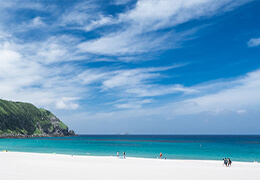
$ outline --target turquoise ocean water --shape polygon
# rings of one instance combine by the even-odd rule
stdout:
[[[190,159],[213,160],[222,160],[223,157],[228,157],[235,161],[242,161],[251,162],[256,161],[260,162],[260,136],[238,136],[198,135],[81,135],[76,137],[63,137],[41,138],[15,139],[0,139],[0,150],[4,150],[24,152],[47,153],[52,153],[74,155],[97,156],[116,156],[116,152],[119,151],[121,156],[125,150],[127,156],[132,157],[157,158],[162,151],[164,158],[171,159]]]

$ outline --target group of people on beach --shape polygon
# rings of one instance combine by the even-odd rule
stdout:
[[[222,165],[228,167],[231,166],[232,162],[230,159],[231,158],[223,158],[224,164]]]
[[[124,151],[123,153],[123,159],[125,159],[125,157],[126,153]],[[119,151],[117,151],[117,157],[119,157]]]

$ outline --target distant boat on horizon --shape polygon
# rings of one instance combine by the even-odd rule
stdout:
[[[131,133],[128,132],[124,132],[126,133],[122,133],[119,135],[129,135]]]

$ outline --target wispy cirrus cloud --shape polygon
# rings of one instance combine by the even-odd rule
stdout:
[[[152,34],[140,34],[134,31],[138,30],[134,28],[135,30],[124,31],[116,33],[112,33],[102,37],[102,38],[84,42],[78,45],[79,50],[82,52],[87,52],[93,54],[117,56],[128,55],[138,54],[156,51],[163,50],[171,48],[177,48],[181,47],[181,42],[185,39],[190,39],[189,35],[193,34],[196,29],[192,29],[192,30],[180,33],[172,33],[174,32],[166,33],[162,33],[158,39],[158,35]],[[170,39],[174,39],[174,41],[166,42]]]
[[[70,35],[56,36],[52,36],[44,40],[40,40],[35,42],[24,42],[9,34],[5,33],[1,33],[1,45],[0,49],[1,71],[1,77],[0,81],[2,86],[0,93],[5,99],[28,101],[40,106],[62,109],[76,109],[81,106],[76,102],[87,96],[89,89],[99,88],[99,92],[107,94],[113,94],[114,101],[122,98],[122,94],[118,92],[124,92],[124,97],[129,98],[133,97],[138,98],[134,101],[121,103],[113,106],[120,109],[125,108],[142,107],[143,104],[148,104],[147,100],[142,98],[158,96],[180,92],[187,92],[191,90],[180,85],[161,85],[157,82],[167,77],[161,72],[163,72],[186,65],[187,64],[177,64],[172,66],[158,67],[134,68],[131,69],[119,67],[103,68],[93,68],[89,67],[81,68],[76,65],[75,61],[82,60],[88,61],[88,56],[78,53],[73,47],[81,40]]]
[[[197,91],[183,86],[179,84],[162,85],[156,82],[161,81],[159,80],[167,77],[162,74],[162,72],[183,66],[184,64],[179,65],[165,67],[147,68],[132,69],[128,69],[112,70],[103,68],[97,69],[89,69],[78,75],[78,81],[84,84],[88,84],[93,86],[97,86],[98,89],[103,92],[115,93],[118,97],[121,94],[121,96],[146,97],[150,97],[163,95],[176,93],[180,92],[185,93],[194,93]],[[117,92],[122,92],[118,94]]]
[[[74,64],[68,66],[65,62],[75,61],[75,59],[70,59],[70,56],[66,54],[70,50],[68,42],[72,42],[76,40],[68,36],[56,37],[52,37],[44,41],[20,44],[16,43],[16,39],[10,35],[2,33],[2,41],[0,49],[1,71],[0,81],[2,86],[0,93],[5,98],[15,100],[28,101],[40,106],[61,109],[76,109],[81,106],[76,102],[87,96],[88,90],[96,88],[101,92],[113,97],[112,102],[123,97],[131,100],[115,104],[114,107],[119,109],[126,108],[140,108],[145,104],[149,104],[148,100],[144,97],[151,97],[180,92],[185,93],[194,91],[181,85],[172,84],[166,85],[160,85],[159,81],[168,77],[162,73],[187,64],[178,64],[170,66],[160,67],[132,68],[132,69],[119,67],[107,68],[94,68],[88,67],[84,69],[79,68]],[[89,95],[89,96],[93,95],[93,90]],[[137,98],[133,101],[132,97]]]
[[[134,0],[113,0],[112,3],[112,4],[119,5],[123,5],[128,3]]]
[[[50,64],[59,62],[63,62],[83,60],[88,60],[88,56],[84,54],[78,53],[76,48],[74,48],[77,43],[79,43],[80,39],[76,37],[68,35],[55,36],[51,36],[46,39],[37,41],[29,42],[25,42],[14,37],[10,35],[9,37],[4,39],[3,42],[5,46],[14,51],[19,52],[22,56],[28,60],[40,62],[46,64]]]
[[[151,106],[153,107],[140,108],[142,105],[154,102],[154,99],[143,99],[143,101],[138,99],[124,99],[114,102],[115,106],[122,110],[116,111],[88,113],[86,116],[87,120],[95,121],[96,120],[100,121],[104,119],[114,121],[124,119],[128,120],[132,119],[148,121],[158,121],[158,118],[164,120],[163,122],[168,119],[181,119],[181,117],[185,117],[189,119],[190,115],[191,115],[193,121],[198,122],[196,115],[198,115],[199,119],[203,119],[206,117],[210,119],[214,119],[214,117],[220,117],[224,118],[237,115],[240,116],[247,114],[250,112],[258,112],[258,108],[260,104],[260,97],[259,93],[260,89],[260,69],[244,76],[238,77],[230,82],[230,79],[222,79],[222,83],[215,82],[208,82],[208,85],[204,84],[190,87],[192,89],[204,89],[204,91],[194,95],[197,97],[185,98],[182,100],[163,104],[165,105]],[[213,92],[211,89],[221,84],[222,88],[225,83],[226,87],[218,90],[217,92]],[[229,120],[235,123],[237,120],[227,119]]]
[[[52,36],[45,40],[44,41],[36,42],[25,44],[20,49],[24,52],[28,53],[29,58],[32,58],[47,64],[58,62],[74,61],[81,60],[86,60],[89,58],[85,55],[83,55],[79,53],[77,53],[77,49],[74,48],[76,44],[80,41],[80,39],[72,36],[67,35],[64,35],[60,36]],[[30,49],[30,51],[27,51],[22,48],[24,47]]]
[[[155,1],[139,0],[134,8],[126,12],[120,14],[112,19],[112,17],[106,17],[104,16],[95,23],[95,28],[101,27],[104,25],[121,25],[122,28],[120,28],[114,32],[114,31],[104,34],[99,38],[81,43],[78,47],[83,52],[87,52],[96,54],[111,55],[117,55],[145,53],[145,52],[154,51],[165,49],[178,48],[182,42],[190,38],[190,35],[194,34],[195,31],[190,29],[185,32],[181,32],[167,31],[166,28],[173,27],[189,21],[203,18],[207,18],[231,10],[236,7],[244,4],[250,1],[245,0],[237,2],[232,0],[219,1],[211,0],[183,1],[184,0],[172,1],[162,1],[164,0]],[[157,30],[165,30],[160,32]],[[107,22],[105,23],[98,23],[100,22]],[[93,26],[89,25],[93,28]]]
[[[29,9],[41,11],[46,11],[46,6],[44,6],[41,2],[29,1],[16,0],[12,1],[1,0],[0,3],[1,1],[1,8],[4,9],[12,8],[13,9]],[[19,4],[19,6],[16,5]]]
[[[66,122],[73,122],[69,125],[77,130],[84,126],[82,133],[91,132],[106,132],[107,127],[111,127],[111,132],[115,132],[117,127],[120,133],[132,125],[133,129],[150,127],[152,133],[161,127],[169,128],[169,133],[177,132],[179,123],[179,129],[185,129],[187,124],[203,126],[203,123],[196,122],[207,116],[207,123],[214,117],[230,117],[225,114],[231,114],[234,122],[240,117],[248,117],[259,105],[260,99],[259,94],[259,70],[234,78],[225,78],[212,81],[207,81],[221,75],[202,78],[196,74],[200,69],[193,63],[193,54],[187,55],[178,55],[179,50],[169,52],[170,56],[159,57],[162,53],[169,49],[183,48],[189,40],[193,39],[195,43],[202,29],[208,27],[206,23],[212,18],[226,13],[251,1],[249,0],[225,0],[221,1],[213,0],[124,0],[98,1],[93,0],[83,1],[28,1],[16,0],[12,1],[0,0],[0,97],[10,100],[31,102],[40,107],[48,108],[53,111]],[[259,46],[258,38],[253,38],[248,43],[249,48]],[[191,65],[181,64],[170,66],[174,63],[191,61]],[[103,131],[96,131],[100,126],[100,122],[105,125]],[[213,21],[214,26],[223,25],[219,22]],[[229,77],[238,76],[233,74],[228,74]],[[79,120],[78,126],[73,124]],[[223,118],[218,118],[218,123]],[[189,116],[191,120],[187,123]]]
[[[16,27],[16,32],[19,31],[27,31],[32,29],[36,29],[45,28],[47,27],[46,23],[44,22],[42,17],[37,16],[37,17],[34,18],[27,22],[22,23],[20,26]]]
[[[26,3],[19,8],[26,8],[31,10],[44,11],[48,12],[46,17],[37,16],[32,18],[26,17],[24,22],[20,22],[17,30],[17,24],[13,23],[12,28],[15,33],[28,31],[31,29],[42,27],[41,30],[44,35],[45,42],[37,42],[42,47],[43,43],[50,44],[50,50],[47,50],[47,47],[43,47],[42,52],[39,54],[49,62],[59,61],[53,59],[78,60],[85,60],[92,56],[114,56],[118,57],[123,56],[130,56],[126,62],[136,61],[134,57],[131,61],[131,55],[140,55],[145,53],[182,47],[183,42],[194,38],[194,34],[201,28],[195,27],[189,28],[180,32],[176,31],[174,28],[181,24],[189,21],[211,17],[233,9],[250,1],[250,0],[237,1],[231,0],[220,1],[210,0],[185,1],[181,0],[173,1],[169,0],[165,1],[156,1],[138,0],[136,4],[126,11],[112,15],[103,11],[100,4],[95,1],[88,1],[72,3],[67,9],[56,12],[57,6],[54,2],[53,4],[34,2]],[[85,32],[92,32],[98,28],[100,29],[95,32],[96,36],[91,36],[91,38],[87,38],[83,36],[75,36],[75,34],[65,33],[52,34],[52,32],[59,32],[60,28],[69,30],[73,30]],[[5,3],[6,8],[14,7],[16,3]],[[122,58],[116,58],[117,62],[121,60],[125,62]],[[8,22],[14,22],[11,18]],[[48,31],[43,30],[47,27]]]
[[[152,103],[153,102],[155,101],[152,99],[146,99],[132,98],[130,99],[119,99],[119,100],[112,103],[116,108],[121,109],[140,109],[143,105]]]
[[[176,67],[182,68],[185,64],[170,66],[165,63],[139,64],[143,61],[154,59],[153,52],[162,51],[168,49],[181,48],[185,42],[195,37],[200,28],[192,25],[178,31],[178,26],[186,23],[209,18],[225,13],[250,1],[246,0],[239,1],[231,0],[218,1],[214,0],[198,0],[194,1],[180,0],[145,0],[133,1],[123,0],[110,2],[125,8],[118,12],[110,13],[102,8],[101,1],[69,1],[65,3],[41,1],[34,2],[30,1],[0,1],[0,31],[0,85],[0,95],[6,99],[31,102],[39,106],[54,109],[80,109],[86,113],[83,121],[104,119],[108,120],[129,118],[143,119],[147,120],[155,118],[171,119],[176,116],[200,114],[206,112],[215,114],[227,111],[233,111],[240,115],[247,114],[249,105],[258,105],[259,100],[258,91],[259,71],[253,72],[237,79],[226,79],[215,82],[206,82],[202,84],[187,86],[176,82],[172,76]],[[251,39],[248,46],[257,46],[258,39]],[[87,106],[95,106],[96,110],[92,111],[87,109]],[[175,60],[166,62],[174,65]],[[91,102],[93,97],[97,98]],[[102,100],[98,101],[99,96]]]
[[[206,112],[221,112],[226,110],[236,112],[239,114],[246,112],[246,108],[253,109],[259,105],[260,96],[258,92],[260,89],[260,70],[256,70],[258,71],[251,72],[245,75],[232,80],[229,79],[225,80],[222,79],[222,83],[216,82],[218,83],[211,82],[207,85],[203,84],[201,88],[199,85],[192,88],[196,89],[199,88],[200,90],[204,89],[205,90],[200,92],[203,94],[198,94],[196,98],[191,98],[178,102],[172,104],[171,107],[174,107],[174,115],[181,115],[196,114]],[[210,89],[220,86],[218,85],[222,86],[215,92]],[[223,84],[226,84],[224,88]]]
[[[59,25],[66,26],[70,26],[68,27],[71,28],[81,29],[88,24],[89,24],[98,17],[97,14],[100,14],[100,6],[94,1],[84,1],[75,4],[71,4],[73,5],[69,7],[57,18],[58,24]]]

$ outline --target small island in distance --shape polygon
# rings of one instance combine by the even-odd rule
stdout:
[[[38,108],[32,104],[28,103],[20,102],[14,102],[0,99],[0,138],[8,138],[39,137],[74,136],[75,134],[73,130],[69,130],[68,126],[64,124],[61,120],[54,115],[54,114],[47,110],[42,108]]]

